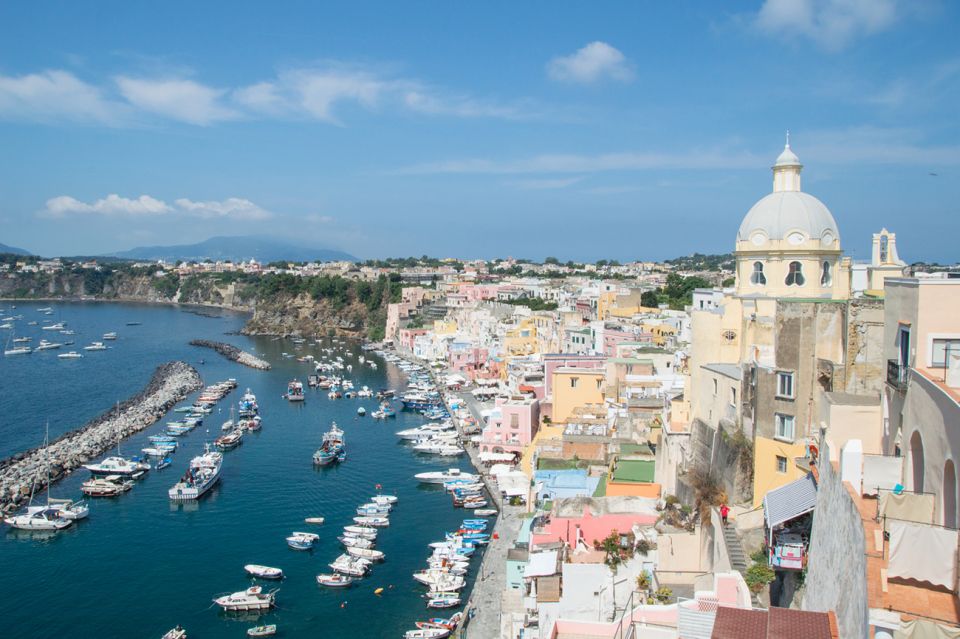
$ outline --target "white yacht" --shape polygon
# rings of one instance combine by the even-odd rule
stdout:
[[[150,469],[151,465],[117,456],[112,456],[104,459],[98,463],[84,465],[83,467],[88,470],[95,476],[119,475],[125,477],[138,477],[144,472]]]
[[[32,348],[25,346],[16,346],[16,347],[5,349],[4,354],[6,356],[20,355],[32,353]]]
[[[107,350],[108,347],[102,342],[96,341],[87,346],[83,347],[83,350],[90,351],[98,351]]]
[[[69,352],[58,354],[57,358],[64,359],[76,359],[81,358],[84,356],[76,351],[69,351]]]
[[[42,330],[47,330],[60,331],[65,329],[65,325],[62,321],[54,324],[46,326],[41,327]]]
[[[102,339],[105,340],[116,340],[117,338],[117,333],[115,332],[108,332],[103,335]]]
[[[42,339],[39,343],[36,348],[37,351],[53,349],[59,349],[62,345],[61,343],[51,342],[47,340]]]
[[[423,483],[442,484],[449,481],[460,480],[467,482],[477,481],[480,476],[465,472],[456,468],[452,468],[445,471],[439,471],[420,473],[415,475],[415,479]]]
[[[245,590],[217,597],[213,601],[225,611],[263,611],[271,609],[275,603],[275,596],[276,590],[263,594],[261,586],[254,586]]]
[[[205,453],[192,459],[189,468],[185,474],[168,492],[169,498],[175,501],[188,501],[198,499],[210,489],[219,481],[223,458],[223,453],[211,451],[208,444]]]

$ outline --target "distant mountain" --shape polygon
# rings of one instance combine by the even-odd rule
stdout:
[[[201,261],[207,259],[214,260],[246,261],[252,258],[261,263],[280,261],[302,262],[315,261],[357,261],[357,258],[342,251],[322,248],[313,248],[292,244],[276,238],[249,236],[226,237],[218,236],[196,244],[186,245],[137,247],[130,250],[109,254],[110,257],[138,260],[161,260],[170,261],[183,260]]]
[[[19,248],[2,244],[0,244],[0,253],[14,254],[19,255],[32,255],[29,251]]]

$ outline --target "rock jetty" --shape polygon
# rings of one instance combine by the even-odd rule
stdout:
[[[79,428],[69,432],[50,442],[48,452],[50,465],[49,476],[52,483],[94,458],[117,445],[118,437],[125,437],[140,431],[156,422],[180,400],[203,386],[199,373],[190,365],[181,361],[174,361],[158,367],[149,383],[142,391]],[[45,487],[47,479],[46,456],[41,446],[0,461],[0,511],[7,513],[14,511],[29,498],[32,489],[38,493]]]
[[[269,370],[271,367],[269,363],[232,345],[224,343],[198,339],[190,341],[190,345],[208,348],[212,349],[231,360],[252,368],[260,370]]]

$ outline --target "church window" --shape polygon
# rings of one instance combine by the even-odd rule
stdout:
[[[785,284],[788,286],[803,286],[806,281],[802,272],[802,265],[799,261],[794,261],[789,263],[789,271],[785,279]]]
[[[882,265],[888,262],[889,249],[889,240],[888,236],[884,234],[880,239],[880,254],[879,258]]]
[[[753,263],[753,271],[750,278],[751,284],[762,286],[766,284],[766,278],[764,272],[764,266],[762,262],[758,261]]]
[[[824,261],[822,264],[822,273],[820,283],[821,287],[829,287],[832,283],[832,268],[830,262]]]

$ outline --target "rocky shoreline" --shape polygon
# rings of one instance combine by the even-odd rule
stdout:
[[[49,475],[52,484],[83,464],[116,446],[118,437],[127,437],[155,423],[180,400],[203,386],[199,373],[190,365],[181,361],[173,361],[159,366],[148,384],[142,391],[79,428],[69,432],[50,442],[48,452],[50,464]],[[38,447],[0,461],[0,511],[7,513],[14,511],[29,498],[32,486],[37,494],[46,486],[47,476],[44,448]]]
[[[212,349],[229,359],[236,362],[249,367],[260,370],[268,370],[272,367],[269,363],[232,345],[214,341],[197,339],[190,341],[190,345],[208,348]]]

